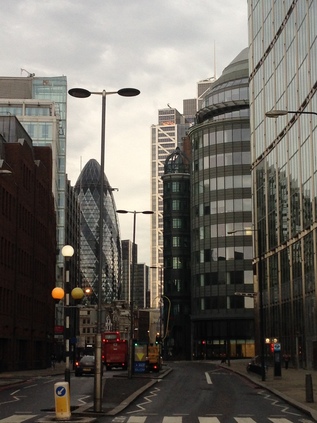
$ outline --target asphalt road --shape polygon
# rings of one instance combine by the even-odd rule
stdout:
[[[41,416],[46,415],[52,412],[55,414],[54,384],[58,382],[63,381],[63,377],[57,375],[54,377],[42,377],[35,379],[20,385],[11,387],[0,391],[0,423],[20,423],[24,422],[29,423],[36,421]],[[94,388],[94,381],[93,377],[71,378],[71,406],[74,407],[83,405],[92,401],[92,396]]]
[[[309,418],[298,410],[285,403],[270,393],[242,377],[216,365],[208,364],[201,362],[180,362],[168,364],[174,369],[168,376],[155,385],[120,414],[115,417],[103,417],[97,420],[101,423],[242,423],[304,423],[313,422]]]
[[[271,423],[312,423],[311,419],[300,411],[289,405],[268,391],[259,387],[252,382],[224,368],[205,362],[182,362],[168,363],[174,369],[169,375],[161,379],[120,413],[115,416],[98,416],[98,423]],[[38,421],[40,417],[54,412],[54,384],[61,379],[60,376],[36,378],[25,384],[0,391],[0,423],[33,423]],[[94,377],[71,378],[71,406],[76,407],[92,401]],[[112,377],[109,372],[106,377]]]

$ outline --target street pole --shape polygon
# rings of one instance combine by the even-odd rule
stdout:
[[[95,368],[94,391],[94,412],[102,412],[102,353],[101,349],[102,339],[102,287],[103,257],[103,231],[104,209],[104,182],[105,160],[105,141],[106,119],[106,96],[109,95],[117,94],[124,97],[133,97],[139,95],[140,91],[134,88],[122,88],[117,91],[112,91],[92,92],[83,88],[73,88],[68,91],[69,95],[78,98],[87,98],[93,95],[102,95],[101,138],[100,189],[100,195],[99,234],[99,262],[98,287],[97,324],[95,340]]]
[[[261,376],[263,382],[266,378],[265,361],[265,350],[264,327],[264,320],[263,297],[263,277],[262,250],[261,232],[259,226],[256,233],[258,238],[257,242],[258,248],[258,279],[259,301],[260,335],[260,340],[261,362]]]
[[[102,411],[102,353],[101,349],[102,339],[102,330],[101,326],[102,318],[102,285],[103,263],[103,226],[104,212],[103,214],[104,206],[104,180],[105,158],[105,126],[106,104],[106,93],[103,89],[102,96],[102,111],[101,134],[101,156],[100,179],[99,226],[99,258],[98,281],[98,296],[97,319],[97,329],[95,337],[95,368],[94,391],[94,409],[97,413]]]
[[[133,370],[133,362],[134,364],[133,355],[133,350],[134,328],[134,290],[135,274],[135,270],[136,252],[135,247],[136,225],[136,214],[153,214],[153,211],[139,211],[133,210],[135,211],[123,210],[116,210],[117,213],[122,214],[133,213],[134,218],[133,219],[133,230],[132,253],[132,271],[130,289],[130,323],[129,346],[129,357],[128,374],[128,378],[132,378]]]
[[[70,306],[70,281],[69,272],[70,258],[74,255],[74,251],[73,247],[69,245],[65,245],[62,249],[62,254],[65,259],[65,306],[64,310],[65,316],[65,380],[70,386]]]
[[[132,253],[132,272],[131,276],[130,299],[130,329],[129,352],[129,359],[128,374],[128,378],[132,378],[133,372],[134,374],[133,367],[133,362],[134,364],[133,355],[133,350],[134,328],[134,293],[135,271],[135,243],[136,221],[136,210],[133,213],[133,230]]]

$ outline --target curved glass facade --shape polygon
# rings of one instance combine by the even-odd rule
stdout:
[[[250,91],[252,158],[254,188],[254,215],[255,223],[262,236],[256,256],[261,258],[263,272],[262,291],[264,310],[265,338],[278,338],[283,351],[290,353],[294,365],[317,369],[316,279],[317,265],[317,235],[316,231],[317,213],[317,116],[302,113],[317,112],[317,2],[310,0],[303,1],[287,0],[280,2],[269,0],[249,1],[250,31]],[[294,111],[276,119],[265,118],[265,113],[272,109]]]
[[[248,49],[244,49],[224,71],[222,75],[212,86],[204,101],[204,106],[197,114],[197,124],[192,127],[189,132],[192,144],[192,185],[191,189],[192,243],[192,306],[191,313],[193,332],[193,357],[215,358],[225,355],[233,357],[250,357],[254,354],[253,278],[252,261],[253,256],[252,235],[245,230],[252,227],[250,153],[250,138],[248,96]]]
[[[92,159],[84,167],[75,185],[75,190],[78,196],[81,212],[81,248],[80,265],[82,281],[82,287],[92,287],[91,303],[97,303],[98,299],[99,251],[99,228],[100,206],[100,165],[96,160]],[[118,299],[118,294],[121,282],[122,262],[122,256],[120,236],[115,203],[110,185],[104,174],[104,191],[103,196],[104,200],[103,221],[103,248],[102,303],[110,303],[114,300]]]

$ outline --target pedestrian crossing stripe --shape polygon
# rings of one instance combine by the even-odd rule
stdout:
[[[166,416],[162,417],[161,423],[182,423],[184,416],[180,416],[174,415],[176,416]],[[203,417],[197,417],[199,423],[224,423],[221,421],[221,417],[209,416]],[[131,416],[124,422],[129,423],[145,423],[149,416]],[[257,421],[250,417],[234,417],[235,423],[257,423]],[[285,418],[271,418],[267,417],[268,421],[272,423],[294,423],[290,420]],[[122,422],[122,419],[118,420],[118,417],[111,421],[114,422]]]
[[[26,421],[34,417],[36,417],[36,415],[32,415],[28,414],[29,415],[12,415],[6,418],[0,420],[0,423],[21,423]]]

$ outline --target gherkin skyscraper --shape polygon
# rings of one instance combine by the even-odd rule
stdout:
[[[81,224],[80,222],[81,232],[80,267],[83,287],[88,287],[92,289],[90,300],[93,304],[98,302],[99,245],[99,229],[100,207],[100,174],[101,168],[99,164],[96,160],[90,159],[81,172],[75,186],[75,190],[78,196],[81,212],[80,211]],[[120,290],[122,266],[122,257],[120,236],[113,191],[109,184],[107,177],[104,174],[103,211],[103,244],[102,248],[103,252],[102,289],[102,303],[109,303],[118,298],[118,294]]]

